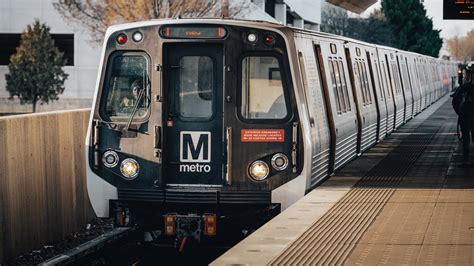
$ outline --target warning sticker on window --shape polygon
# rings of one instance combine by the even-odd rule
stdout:
[[[242,129],[241,132],[241,141],[244,142],[284,142],[284,129]]]

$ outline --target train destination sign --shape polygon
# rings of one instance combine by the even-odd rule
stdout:
[[[221,39],[225,37],[227,33],[226,29],[220,26],[206,25],[173,25],[169,26],[165,26],[161,27],[160,33],[163,38],[174,39]]]
[[[444,0],[443,11],[443,19],[464,20],[474,20],[474,0]]]

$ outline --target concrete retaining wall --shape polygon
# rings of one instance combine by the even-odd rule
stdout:
[[[58,240],[84,226],[94,215],[87,195],[84,145],[90,109],[0,117],[0,262],[16,257],[20,253],[39,248],[49,242]]]

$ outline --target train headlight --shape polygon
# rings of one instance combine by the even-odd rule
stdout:
[[[143,34],[141,32],[137,31],[133,33],[132,38],[135,42],[140,42],[143,38]]]
[[[104,166],[109,167],[107,168],[112,168],[116,166],[118,164],[119,158],[118,154],[114,151],[106,151],[103,155],[102,159]]]
[[[121,162],[120,170],[125,179],[130,180],[136,178],[139,172],[139,165],[137,161],[133,159],[129,158],[128,158]]]
[[[285,154],[281,153],[278,153],[274,155],[271,160],[271,164],[274,169],[280,171],[285,170],[288,166],[288,162],[289,162],[288,158]]]
[[[250,165],[249,169],[249,173],[250,175],[254,180],[261,181],[268,177],[270,170],[268,164],[263,161],[259,160],[257,160]]]
[[[247,36],[247,41],[250,43],[255,43],[257,40],[257,35],[254,33],[249,33]]]

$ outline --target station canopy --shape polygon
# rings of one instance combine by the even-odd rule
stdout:
[[[359,14],[363,12],[369,7],[378,1],[376,0],[327,0],[327,2],[345,9],[352,12]]]

